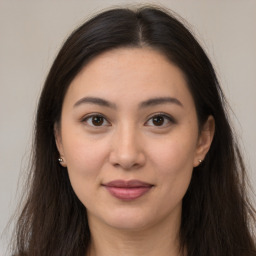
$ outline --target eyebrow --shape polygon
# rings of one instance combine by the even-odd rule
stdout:
[[[159,105],[167,103],[170,103],[175,104],[181,107],[183,107],[183,105],[177,98],[171,97],[160,97],[156,98],[153,98],[142,102],[139,106],[141,108],[143,108],[153,106]]]
[[[93,97],[84,97],[77,101],[74,105],[74,107],[76,107],[82,104],[93,104],[102,106],[112,108],[116,108],[116,105],[115,104],[101,98]]]
[[[144,101],[139,104],[139,108],[143,108],[148,107],[159,105],[169,103],[175,104],[179,106],[183,107],[183,105],[177,98],[169,97],[157,97],[159,98],[154,98]],[[83,97],[74,104],[74,107],[81,106],[79,105],[86,104],[93,104],[97,105],[111,108],[116,109],[116,104],[110,102],[104,99],[96,97]]]

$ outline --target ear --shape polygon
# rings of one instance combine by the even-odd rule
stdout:
[[[207,120],[204,124],[201,130],[198,140],[196,152],[194,160],[194,167],[198,166],[204,159],[206,155],[209,150],[214,136],[215,128],[215,121],[213,117],[214,116],[209,116]]]
[[[55,123],[54,126],[54,130],[55,142],[60,155],[59,159],[58,159],[60,164],[64,167],[68,166],[66,164],[66,163],[63,147],[61,135],[60,128],[59,124]]]

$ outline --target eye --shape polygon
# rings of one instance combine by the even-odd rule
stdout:
[[[92,114],[94,115],[87,116],[81,121],[85,122],[88,125],[93,127],[110,126],[110,124],[106,119],[105,117],[99,114]]]
[[[146,126],[152,126],[163,127],[167,126],[171,123],[174,123],[174,119],[172,117],[165,114],[158,114],[153,116],[146,122]]]

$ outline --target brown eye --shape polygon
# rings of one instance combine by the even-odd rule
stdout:
[[[175,124],[175,120],[170,116],[166,114],[157,114],[153,116],[145,123],[146,126],[161,127],[168,127],[171,123]]]
[[[108,121],[101,115],[90,115],[92,116],[88,116],[82,121],[84,122],[88,125],[94,127],[108,126],[110,125]]]
[[[92,119],[92,124],[95,126],[101,126],[103,124],[104,120],[105,119],[101,116],[93,116]]]
[[[156,116],[152,118],[152,123],[156,126],[162,126],[163,125],[165,120],[163,116]]]

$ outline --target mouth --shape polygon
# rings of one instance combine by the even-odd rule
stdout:
[[[127,201],[134,200],[142,196],[148,192],[150,191],[153,186],[153,185],[148,183],[137,180],[131,180],[127,181],[123,180],[115,180],[102,185],[108,190],[110,194],[116,198]]]

